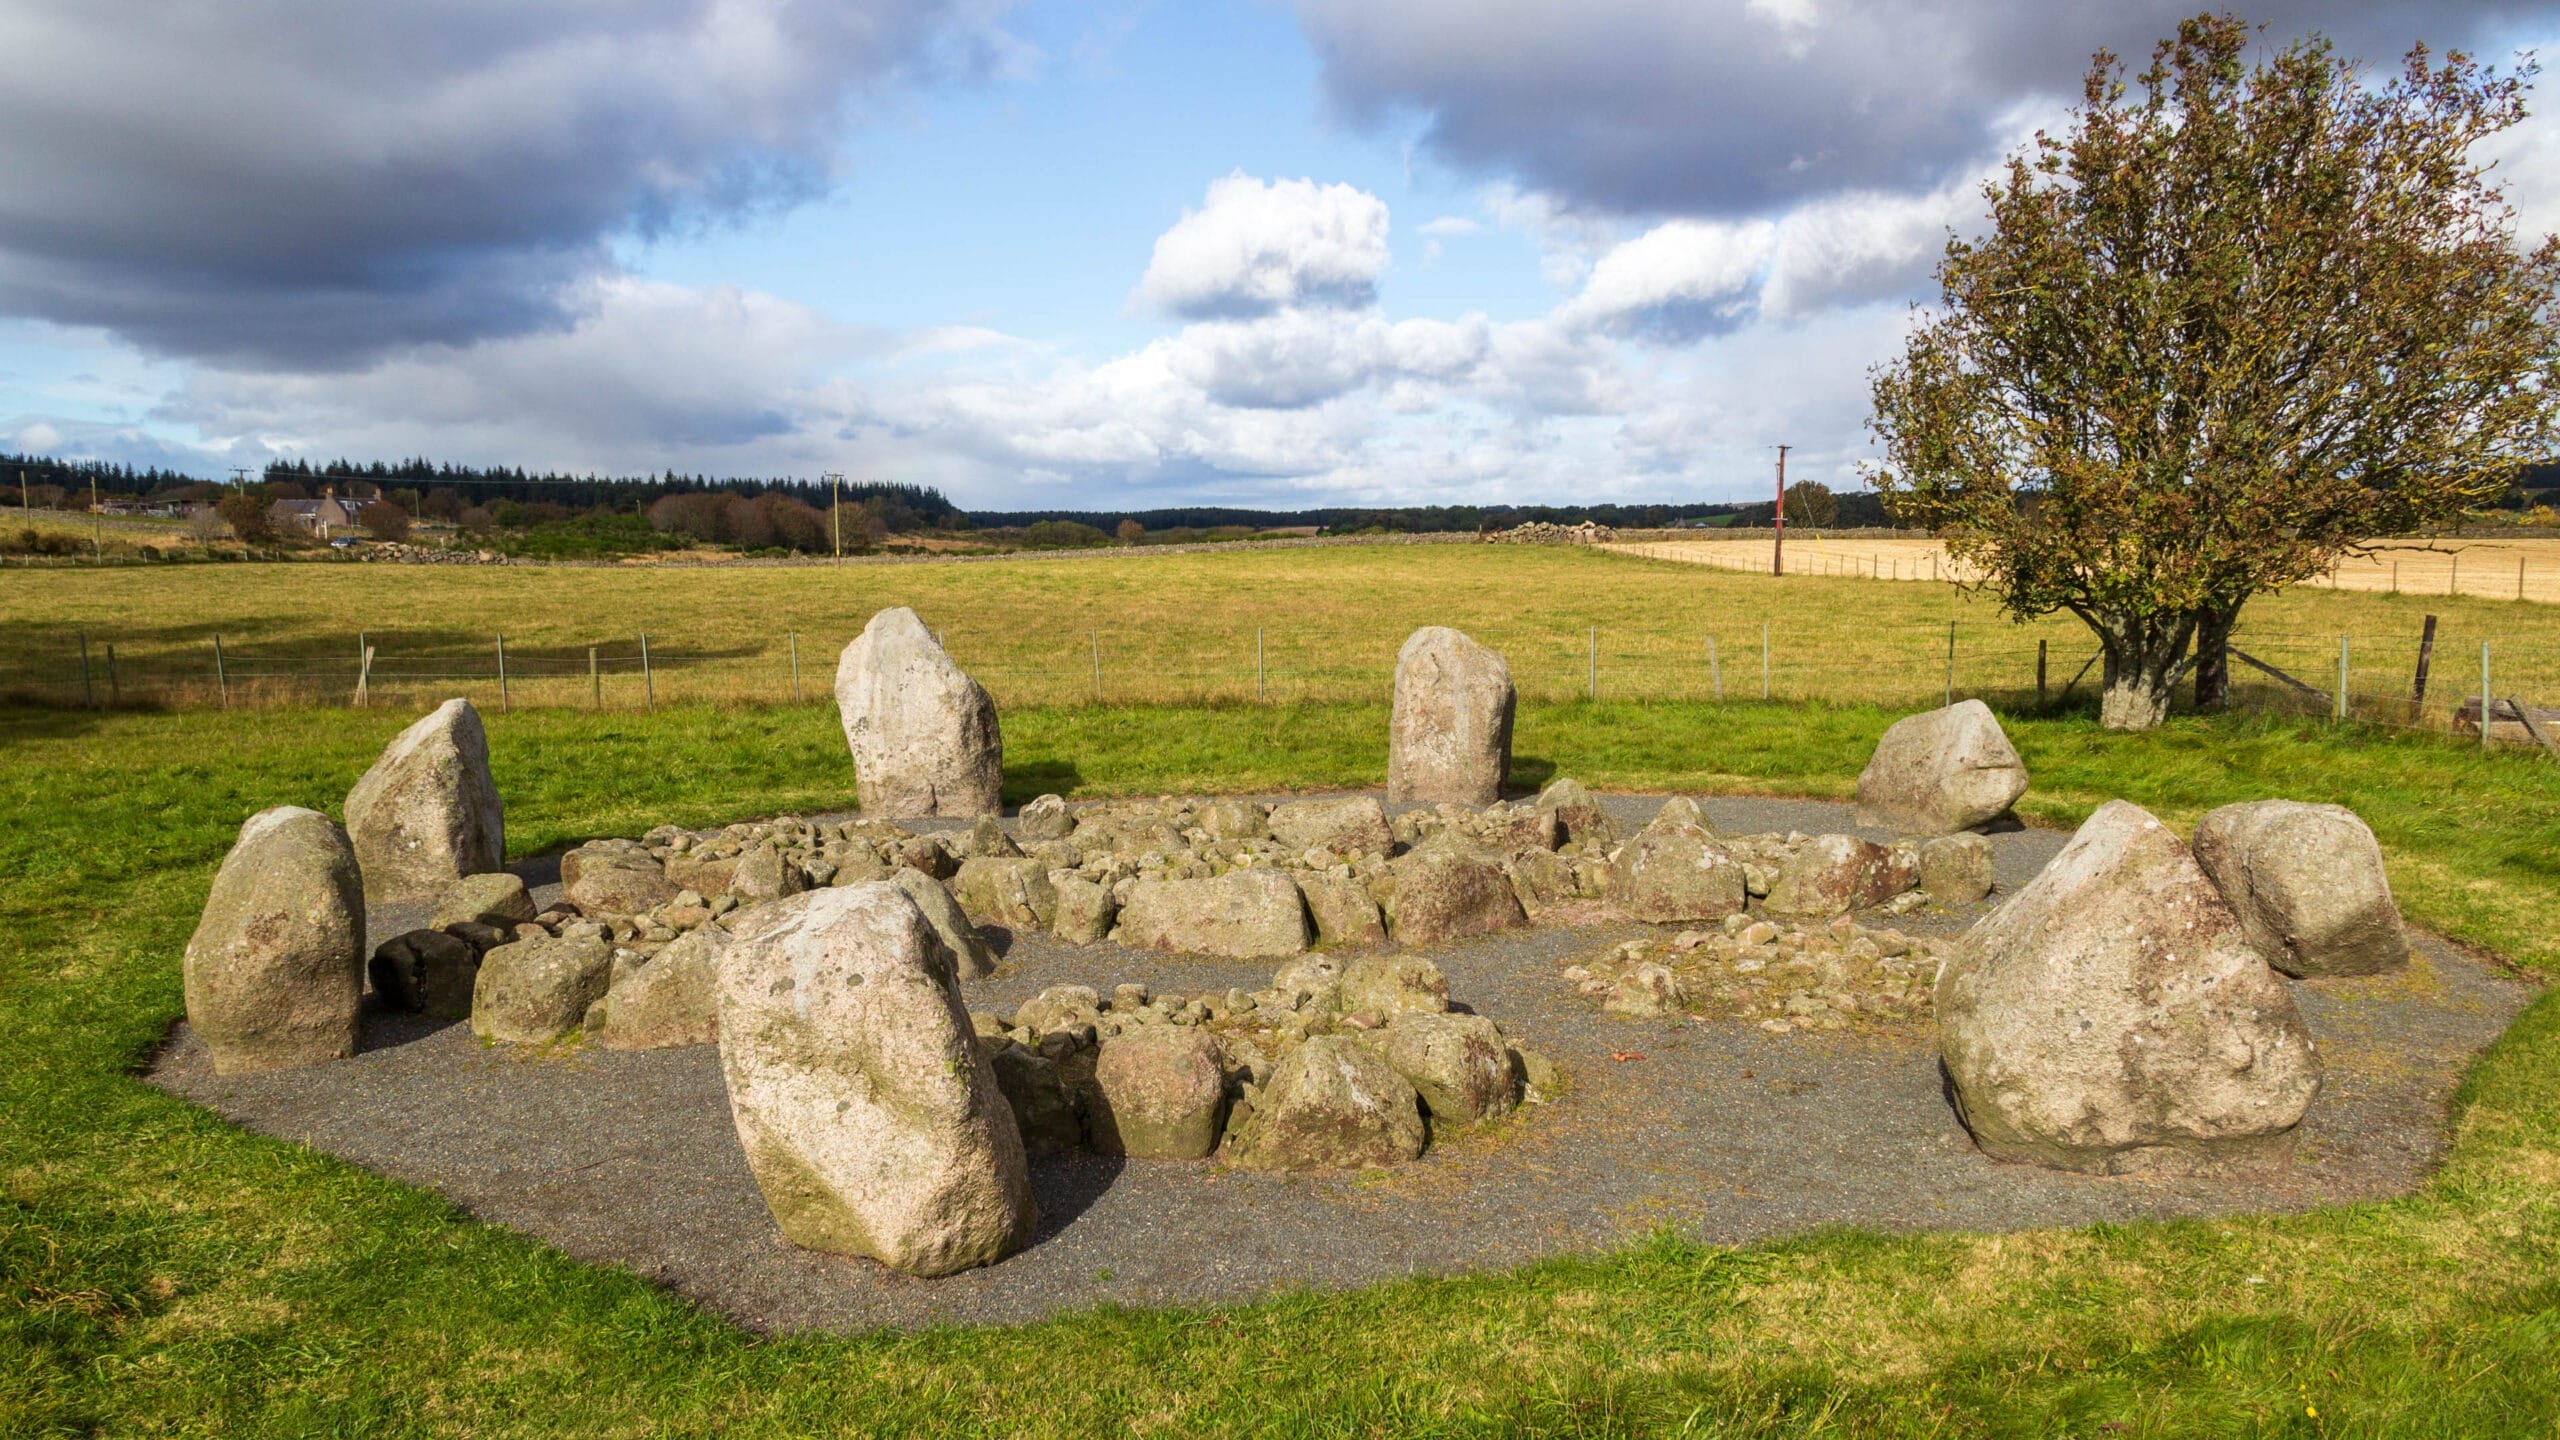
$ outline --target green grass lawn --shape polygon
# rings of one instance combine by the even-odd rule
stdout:
[[[182,1008],[177,960],[214,867],[246,813],[279,802],[331,809],[405,716],[376,712],[96,714],[0,712],[0,1435],[1293,1434],[2552,1435],[2560,1409],[2560,1004],[2537,1002],[2469,1077],[2450,1161],[2416,1197],[2296,1217],[2129,1225],[1993,1236],[1823,1233],[1735,1252],[1662,1239],[1607,1256],[1201,1312],[1104,1311],[1016,1329],[758,1340],[629,1275],[582,1266],[421,1193],[291,1144],[247,1135],[131,1078]],[[2154,736],[2103,736],[2081,717],[2010,720],[2037,780],[2024,809],[2061,824],[2120,794],[2181,822],[2222,801],[2280,795],[2353,804],[2380,834],[2411,918],[2548,974],[2560,966],[2547,918],[2560,819],[2549,763],[2411,735],[2268,720],[2180,721]],[[849,805],[852,779],[830,711],[814,705],[491,716],[492,748],[518,854],[644,827]],[[1008,711],[1009,796],[1374,786],[1385,769],[1381,705]],[[1890,713],[1876,708],[1527,704],[1515,740],[1524,779],[1571,773],[1599,786],[1843,795]]]

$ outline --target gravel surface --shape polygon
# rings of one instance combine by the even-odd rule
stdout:
[[[651,1052],[486,1048],[462,1025],[369,1012],[363,1053],[348,1062],[262,1076],[214,1077],[202,1047],[181,1024],[150,1078],[260,1133],[299,1142],[446,1195],[481,1219],[518,1228],[586,1261],[626,1266],[752,1328],[775,1332],[1025,1321],[1101,1303],[1211,1305],[1294,1287],[1344,1288],[1399,1275],[1506,1267],[1557,1253],[1602,1249],[1661,1225],[1710,1242],[1743,1242],[1827,1225],[1988,1231],[2242,1211],[2287,1211],[2407,1192],[2442,1150],[2447,1101],[2465,1066],[2532,998],[2529,984],[2423,934],[2405,974],[2294,985],[2329,1067],[2294,1163],[2279,1175],[2243,1181],[2070,1175],[1986,1160],[1950,1112],[1927,1038],[1765,1033],[1740,1022],[1607,1016],[1557,972],[1649,927],[1613,924],[1482,937],[1432,950],[1455,999],[1558,1062],[1567,1084],[1561,1100],[1435,1147],[1407,1169],[1343,1177],[1261,1176],[1190,1164],[1064,1156],[1032,1165],[1043,1224],[1032,1247],[996,1266],[930,1282],[785,1245],[755,1188],[732,1130],[715,1046]],[[1267,985],[1272,964],[1193,959],[1027,939],[1010,947],[997,975],[966,986],[970,1008],[1005,1012],[1049,984],[1129,982],[1186,993]],[[1845,804],[1719,797],[1702,802],[1719,830],[1850,830]],[[2026,882],[2069,837],[2015,828],[1993,837],[2003,892]],[[1987,909],[1891,922],[1908,931],[1958,931]],[[1609,797],[1623,822],[1642,824],[1660,797]],[[372,934],[388,937],[424,917],[377,910]]]

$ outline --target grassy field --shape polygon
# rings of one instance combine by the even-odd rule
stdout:
[[[1954,691],[2019,704],[2034,696],[2039,642],[2048,645],[2049,692],[2059,694],[2095,648],[2068,616],[2018,626],[1948,586],[1741,573],[1569,547],[1384,545],[1207,554],[1117,553],[941,563],[688,568],[467,567],[286,564],[0,571],[0,692],[51,703],[217,704],[215,637],[220,636],[234,705],[347,703],[356,687],[360,638],[376,650],[372,698],[398,706],[459,692],[498,710],[497,640],[506,639],[509,704],[522,707],[776,701],[804,697],[825,693],[838,651],[881,606],[912,605],[1003,704],[1369,701],[1386,696],[1396,647],[1415,625],[1455,624],[1506,653],[1524,696],[1551,699],[1757,699],[1764,691],[1776,698],[1909,706],[1947,688],[1949,624],[1955,624]],[[2404,723],[2422,616],[2441,615],[2428,720],[2477,686],[2479,645],[2494,640],[2497,692],[2560,701],[2560,612],[2542,604],[2298,589],[2256,601],[2242,621],[2243,647],[2322,689],[2335,685],[2339,636],[2350,635],[2351,687],[2360,717]],[[2285,693],[2244,668],[2244,698]],[[638,651],[645,631],[652,655],[645,680]]]
[[[0,1435],[1284,1434],[1289,1435],[2525,1435],[2560,1427],[2560,1002],[2538,1002],[2466,1082],[2450,1160],[2416,1197],[2302,1216],[2114,1226],[1994,1236],[1824,1232],[1742,1251],[1656,1242],[1516,1272],[1192,1312],[1106,1310],[1024,1328],[758,1341],[626,1274],[586,1267],[408,1189],[289,1143],[248,1136],[131,1078],[182,1007],[176,957],[237,821],[264,804],[334,805],[405,716],[377,712],[108,714],[0,710],[0,1092]],[[2560,961],[2548,924],[2560,813],[2546,764],[2412,734],[2275,719],[2180,720],[2153,736],[2101,736],[2082,716],[2010,718],[2037,781],[2025,808],[2062,823],[2121,793],[2182,821],[2221,801],[2278,794],[2355,804],[2381,834],[2412,917],[2551,973]],[[672,819],[694,823],[846,804],[853,777],[825,708],[683,705],[653,715],[542,710],[491,718],[494,761],[519,854]],[[1005,716],[1010,795],[1376,785],[1384,771],[1381,705],[1019,709]],[[1607,786],[1842,794],[1892,712],[1870,706],[1528,703],[1516,739],[1524,779],[1567,773]]]

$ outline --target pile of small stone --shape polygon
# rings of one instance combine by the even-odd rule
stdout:
[[[1939,944],[1889,928],[1869,929],[1843,916],[1823,925],[1798,926],[1738,913],[1716,928],[1626,941],[1600,956],[1566,966],[1562,976],[1611,1013],[1642,1017],[1686,1014],[1712,1019],[1755,1021],[1771,1034],[1800,1030],[1880,1032],[1906,1030],[1930,1021],[1933,989],[1940,962]]]
[[[1184,995],[1122,983],[1106,998],[1090,986],[1054,985],[1020,1006],[1009,1021],[981,1011],[970,1018],[1032,1155],[1084,1150],[1138,1158],[1197,1159],[1214,1154],[1241,1168],[1286,1171],[1368,1168],[1418,1158],[1434,1134],[1471,1126],[1551,1097],[1557,1085],[1549,1062],[1510,1043],[1492,1019],[1450,1010],[1445,978],[1431,961],[1411,956],[1369,956],[1347,961],[1313,956],[1284,966],[1265,989]]]
[[[484,550],[465,550],[420,546],[394,541],[370,541],[353,548],[354,557],[360,561],[407,564],[502,565],[510,563],[503,553]]]
[[[1532,544],[1575,544],[1594,545],[1612,543],[1618,538],[1614,528],[1587,521],[1577,525],[1568,526],[1539,521],[1532,521],[1507,530],[1483,532],[1481,539],[1487,543]]]

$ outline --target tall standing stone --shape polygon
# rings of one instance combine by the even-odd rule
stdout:
[[[184,953],[183,975],[188,1021],[210,1049],[217,1073],[230,1074],[291,1068],[354,1055],[365,966],[365,909],[357,858],[344,833],[323,813],[296,807],[276,807],[250,817],[217,873],[199,924]]]
[[[349,793],[344,806],[347,826],[369,902],[381,904],[438,899],[464,877],[502,869],[504,853],[503,808],[490,772],[485,730],[475,708],[466,699],[450,699],[397,736]]]
[[[1015,1116],[975,1035],[934,932],[911,898],[892,883],[873,882],[812,891],[749,911],[718,966],[720,1050],[733,1117],[752,1172],[785,1237],[804,1248],[872,1257],[903,1273],[932,1277],[994,1262],[1028,1241],[1037,1219]]]
[[[995,708],[985,689],[957,667],[911,609],[896,607],[879,612],[842,654],[835,687],[842,725],[857,769],[859,804],[867,819],[900,819],[933,816],[992,816],[1000,814],[1002,743]]]
[[[1941,972],[1934,992],[1945,1069],[1965,1125],[1989,1155],[2093,1173],[2198,1169],[2282,1157],[2320,1084],[2321,1064],[2287,988],[2254,949],[2221,894],[2174,833],[2139,807],[2118,800],[2100,808],[2037,878],[1965,934]]]
[[[1884,735],[1858,780],[1856,817],[1859,824],[1922,836],[1949,834],[1973,828],[2005,814],[2028,787],[2027,770],[1989,708],[1979,700],[1968,700],[1898,720]]]
[[[1515,694],[1503,656],[1454,629],[1430,625],[1414,632],[1399,651],[1393,691],[1388,784],[1389,800],[1485,806],[1495,801],[1508,774]]]

